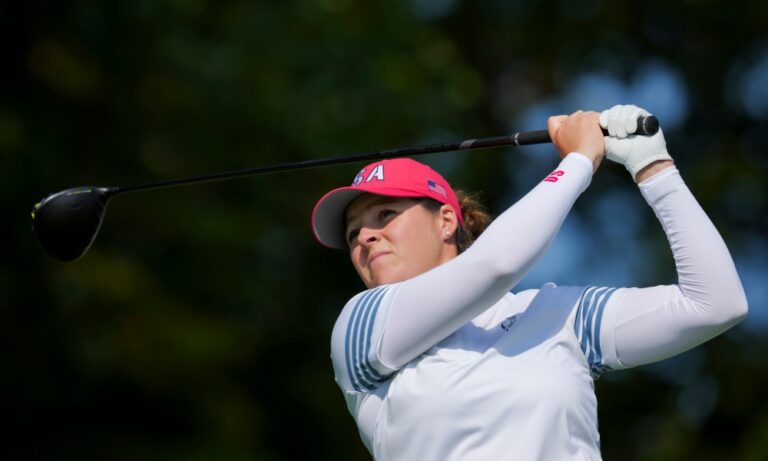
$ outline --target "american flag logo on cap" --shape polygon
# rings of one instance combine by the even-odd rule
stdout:
[[[427,179],[427,185],[429,190],[438,194],[447,199],[447,193],[445,188],[439,184],[432,180]]]

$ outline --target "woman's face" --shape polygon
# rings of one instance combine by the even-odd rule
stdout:
[[[452,207],[444,204],[438,212],[430,211],[416,201],[406,198],[389,197],[367,194],[355,200],[348,208],[346,233],[352,264],[367,287],[371,288],[384,284],[389,284],[409,279],[448,261],[457,255],[454,234],[457,224],[456,215]]]

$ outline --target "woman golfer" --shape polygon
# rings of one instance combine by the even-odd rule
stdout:
[[[748,312],[744,292],[725,243],[684,183],[667,152],[662,131],[653,136],[634,136],[637,117],[648,113],[634,106],[617,106],[602,113],[582,112],[549,118],[548,130],[562,159],[558,166],[525,196],[483,229],[489,221],[472,200],[457,197],[450,185],[433,169],[409,159],[383,160],[361,169],[351,186],[330,191],[316,204],[312,219],[314,235],[325,246],[347,250],[356,271],[368,289],[353,297],[342,310],[332,333],[332,360],[336,378],[365,445],[376,460],[595,460],[601,458],[594,381],[602,372],[632,367],[668,358],[709,340],[739,322]],[[643,288],[620,288],[543,285],[542,289],[510,292],[549,245],[578,196],[586,189],[604,154],[628,168],[669,239],[678,274],[678,284]],[[599,126],[607,128],[611,136],[604,138]]]

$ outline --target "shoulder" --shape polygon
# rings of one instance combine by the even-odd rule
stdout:
[[[331,338],[331,356],[336,376],[336,380],[344,391],[369,391],[377,387],[392,370],[387,369],[380,364],[377,356],[378,350],[377,345],[388,306],[399,288],[399,284],[380,286],[357,294],[348,301],[336,321]]]
[[[577,310],[584,315],[593,315],[599,313],[601,316],[609,300],[613,297],[615,293],[623,291],[622,289],[613,287],[590,286],[586,287],[582,287],[582,294],[578,297]]]
[[[334,337],[339,335],[344,336],[353,329],[367,326],[371,321],[375,319],[382,307],[388,304],[392,297],[399,287],[399,284],[384,285],[363,291],[352,297],[345,305],[336,321],[333,332]]]

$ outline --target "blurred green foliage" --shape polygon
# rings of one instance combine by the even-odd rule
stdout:
[[[85,258],[63,265],[47,258],[33,240],[28,214],[34,202],[49,193],[77,185],[121,185],[437,141],[506,134],[536,102],[561,94],[580,73],[609,72],[629,82],[642,63],[659,58],[675,67],[686,85],[689,116],[666,136],[685,177],[736,255],[745,254],[754,288],[765,283],[767,204],[765,139],[768,111],[745,88],[766,94],[766,80],[742,80],[768,44],[768,5],[759,1],[607,2],[603,1],[317,0],[272,1],[140,0],[130,2],[33,0],[0,4],[3,72],[0,93],[0,199],[10,218],[0,273],[2,346],[0,376],[4,418],[11,424],[2,449],[4,459],[210,460],[369,459],[333,379],[328,346],[334,318],[347,299],[362,288],[343,254],[318,248],[308,228],[310,209],[325,190],[350,181],[357,166],[336,167],[122,196],[113,200],[99,238]],[[634,460],[768,460],[767,345],[763,327],[739,328],[697,349],[658,365],[606,376],[597,383],[604,458]],[[443,168],[451,183],[483,192],[491,210],[502,210],[525,184],[504,166],[517,151],[502,150],[429,156],[426,161]],[[627,192],[634,187],[620,168],[607,164],[576,208],[594,239],[606,239],[596,264],[623,265],[622,247],[607,240],[609,233],[589,217],[590,203],[605,195]],[[643,214],[644,264],[633,271],[636,283],[672,283],[675,271],[659,226],[638,201],[625,212]],[[765,319],[766,297],[749,292],[752,314]],[[547,173],[557,157],[550,153],[531,181]]]

